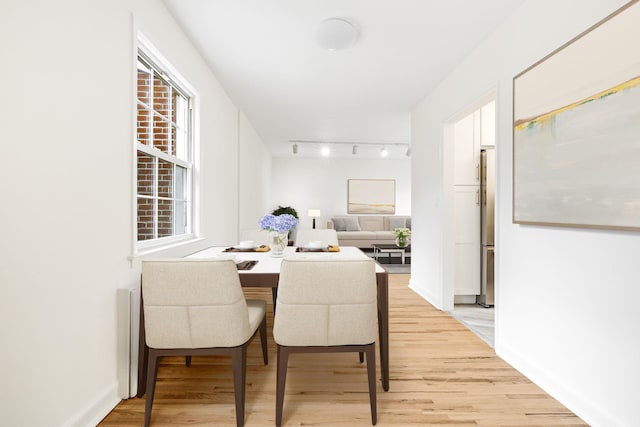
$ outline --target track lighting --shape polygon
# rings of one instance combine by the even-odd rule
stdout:
[[[381,157],[386,158],[388,157],[397,158],[402,152],[406,148],[405,155],[410,158],[410,145],[405,142],[373,141],[359,141],[353,140],[349,141],[329,140],[315,140],[291,139],[286,143],[291,144],[292,151],[294,155],[299,153],[299,146],[301,145],[315,148],[313,152],[317,153],[320,152],[323,157],[335,156],[340,157],[347,155],[349,146],[351,146],[351,152],[352,156],[360,156],[367,158],[379,151]],[[304,155],[308,156],[308,152],[304,150]],[[386,147],[391,146],[392,152]]]

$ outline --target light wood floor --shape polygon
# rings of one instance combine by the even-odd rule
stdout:
[[[493,349],[448,314],[435,309],[407,287],[409,275],[390,275],[390,391],[384,392],[378,380],[378,426],[418,426],[437,425],[460,426],[549,426],[586,425],[580,419],[495,355]],[[284,403],[283,426],[371,426],[365,365],[358,363],[357,354],[341,354],[297,354],[291,356]],[[232,374],[229,359],[224,357],[194,357],[191,368],[185,367],[183,358],[166,358],[160,366],[151,422],[153,426],[214,425],[235,426],[235,415]],[[245,422],[246,426],[274,426],[275,410],[276,355],[274,342],[269,334],[269,366],[262,365],[259,337],[249,346]],[[143,421],[145,399],[134,398],[120,403],[99,426],[141,426]],[[270,290],[247,290],[247,297],[270,299]],[[272,312],[268,311],[268,326],[272,326]]]

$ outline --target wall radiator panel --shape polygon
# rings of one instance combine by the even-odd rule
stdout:
[[[119,392],[121,398],[126,399],[136,396],[137,391],[137,383],[138,375],[137,368],[138,364],[140,317],[140,286],[117,289],[118,329],[118,370]]]

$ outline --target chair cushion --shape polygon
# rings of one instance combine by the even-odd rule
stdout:
[[[360,240],[373,239],[376,237],[377,232],[371,231],[355,231],[351,232],[338,232],[338,239]]]
[[[388,231],[387,230],[383,231],[379,231],[373,233],[375,233],[375,239],[378,240],[395,240],[395,236],[392,231]]]

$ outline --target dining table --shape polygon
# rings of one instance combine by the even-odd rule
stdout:
[[[271,251],[261,251],[251,248],[245,251],[241,248],[224,246],[217,246],[204,249],[186,256],[187,259],[197,259],[218,258],[220,254],[232,252],[236,255],[236,264],[250,264],[250,269],[238,269],[241,287],[262,287],[271,288],[275,314],[275,304],[281,264],[284,258],[299,258],[324,260],[329,259],[337,260],[366,259],[370,258],[357,247],[340,247],[335,251],[330,251],[325,248],[321,250],[309,250],[292,246],[285,248],[283,257],[273,257]],[[376,262],[375,266],[377,290],[378,324],[379,335],[378,340],[380,359],[381,381],[384,392],[389,390],[389,311],[388,288],[388,272]],[[146,344],[144,330],[144,316],[141,298],[137,392],[137,397],[142,397],[146,391],[147,360],[148,348]],[[245,261],[258,261],[249,263]]]

